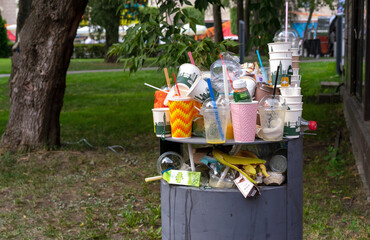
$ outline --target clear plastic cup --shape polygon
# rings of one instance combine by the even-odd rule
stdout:
[[[207,108],[203,109],[204,123],[206,138],[207,143],[214,144],[220,144],[225,143],[226,139],[226,136],[227,124],[229,120],[230,115],[230,111],[229,107],[223,106],[218,106],[217,109],[211,108]]]
[[[285,115],[287,107],[286,106],[285,101],[278,96],[273,97],[272,95],[266,95],[260,102],[258,108],[260,119],[262,135],[263,140],[268,141],[278,141],[282,140],[283,136],[284,129]]]

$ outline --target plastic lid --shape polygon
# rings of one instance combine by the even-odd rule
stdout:
[[[309,130],[317,130],[317,122],[315,121],[309,121]]]
[[[246,88],[246,81],[243,79],[237,79],[239,80],[234,80],[233,83],[233,87],[236,89]]]
[[[286,109],[285,99],[279,95],[275,95],[275,97],[274,97],[271,95],[266,95],[260,100],[259,105],[260,108],[280,108],[285,107]]]

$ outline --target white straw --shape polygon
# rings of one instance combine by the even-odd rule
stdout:
[[[222,65],[223,75],[224,87],[225,97],[227,105],[229,105],[229,92],[228,83],[227,68],[226,64],[224,64]]]
[[[145,85],[152,88],[163,92],[167,94],[169,93],[165,91],[156,87],[149,84],[148,83],[144,83],[144,85]]]

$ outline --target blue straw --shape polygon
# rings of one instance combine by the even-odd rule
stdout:
[[[260,55],[258,50],[256,50],[257,55],[261,66],[261,70],[264,76],[264,79],[266,83],[268,83],[267,78],[267,76],[262,63]]]
[[[219,117],[216,103],[214,93],[213,95],[213,91],[210,78],[207,78],[207,81],[209,89],[212,102],[213,107],[215,110],[215,115],[218,126],[219,132],[222,140],[224,140],[225,139],[222,129],[221,123]]]

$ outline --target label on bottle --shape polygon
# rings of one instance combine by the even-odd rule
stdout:
[[[234,92],[234,101],[237,102],[251,102],[251,98],[249,93],[248,91],[245,91],[241,92]]]

